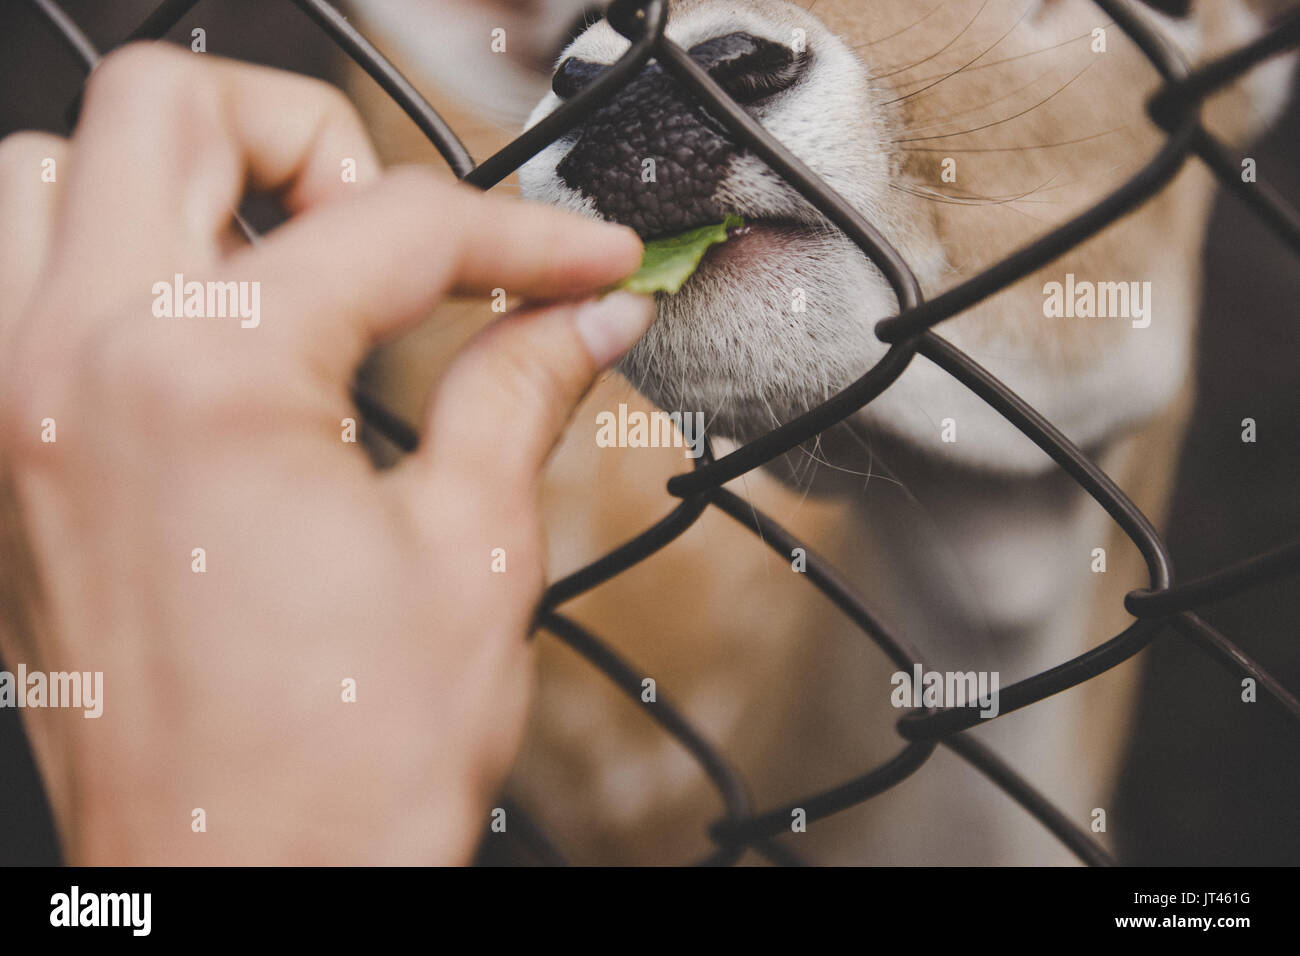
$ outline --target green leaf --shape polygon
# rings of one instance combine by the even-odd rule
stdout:
[[[705,253],[711,246],[727,241],[729,230],[745,225],[742,217],[731,215],[722,223],[698,228],[674,237],[650,241],[645,244],[642,264],[638,271],[619,284],[618,288],[636,293],[649,294],[657,292],[677,293],[698,267]]]

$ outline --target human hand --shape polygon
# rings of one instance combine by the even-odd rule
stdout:
[[[71,863],[260,862],[460,862],[469,859],[520,737],[531,678],[526,634],[544,583],[537,479],[548,453],[590,381],[646,329],[650,301],[621,294],[574,305],[637,268],[642,246],[631,231],[542,207],[481,196],[417,170],[382,171],[356,116],[340,93],[312,80],[146,44],[109,56],[91,78],[74,139],[22,133],[0,144],[0,570],[0,651],[10,670],[103,672],[102,717],[85,720],[81,709],[22,711]],[[391,471],[378,474],[358,445],[344,441],[351,377],[369,347],[424,317],[448,291],[481,292],[496,286],[533,300],[569,301],[504,317],[460,354],[434,392],[420,451]],[[187,281],[246,283],[243,319],[155,315],[178,273]],[[253,248],[229,244],[231,213],[248,185],[278,192],[293,218]],[[490,570],[494,548],[505,550],[507,573]],[[343,183],[340,167],[354,159],[359,182]],[[41,182],[44,159],[55,160],[56,182]],[[344,702],[344,681],[355,681],[355,703]],[[191,829],[202,808],[207,832]]]

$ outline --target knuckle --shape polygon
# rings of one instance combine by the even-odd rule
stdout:
[[[336,86],[325,81],[311,77],[300,77],[305,98],[314,99],[318,105],[318,110],[327,120],[364,130],[364,123],[356,107],[344,92]]]
[[[569,375],[543,352],[528,348],[524,342],[515,341],[501,347],[498,357],[501,367],[501,388],[519,408],[529,410],[546,408],[564,401],[573,390]]]
[[[360,114],[348,96],[337,86],[320,78],[293,73],[276,73],[275,82],[282,85],[285,93],[292,94],[293,101],[299,104],[300,115],[311,118],[317,127],[338,124],[364,131],[365,124]],[[242,64],[236,64],[234,70],[251,69]]]
[[[93,71],[87,83],[85,97],[88,110],[103,105],[136,107],[143,111],[153,112],[194,90],[198,72],[189,56],[162,42],[134,42],[112,52]]]

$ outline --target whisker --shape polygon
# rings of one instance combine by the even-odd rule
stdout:
[[[1025,115],[1042,106],[1061,93],[1095,65],[1095,60],[1087,65],[1067,82],[1044,99],[1020,112],[996,121],[969,129],[945,134],[939,134],[930,136],[906,138],[892,141],[896,143],[933,140],[965,135],[1004,124]]]
[[[746,472],[741,475],[742,489],[742,496],[750,508],[752,516],[754,520],[754,529],[761,542],[766,545],[766,539],[761,527],[761,523],[758,518],[757,510],[753,504],[752,497],[748,484],[748,480],[750,476],[750,472]],[[765,561],[764,567],[770,567]]]
[[[949,73],[941,77],[928,85],[890,101],[884,105],[890,105],[923,93],[933,88],[948,79],[966,70],[985,56],[998,46],[1022,23],[1031,8],[1027,6],[1011,27],[992,44],[971,60]]]
[[[714,410],[705,427],[705,433],[707,434],[717,420],[722,411],[720,408]]]
[[[907,26],[889,35],[872,40],[852,48],[854,51],[881,43],[907,32],[924,22],[948,2],[948,0],[940,0],[940,2],[927,13],[918,20]]]
[[[1037,87],[1041,81],[1057,69],[1053,66],[1039,74],[1026,83],[993,99],[969,108],[946,114],[941,117],[926,117],[932,121],[923,126],[909,126],[907,132],[915,133],[941,126],[957,118],[981,111],[1005,100],[1013,97],[1027,89]]]
[[[1091,38],[1092,33],[1088,32],[1057,44],[998,60],[972,67],[965,72],[971,73],[1001,65],[1011,62],[1059,49],[1072,43]],[[901,85],[910,85],[914,83],[924,83],[935,78],[933,77],[926,77],[908,81],[901,81]],[[1114,24],[1112,20],[1102,26],[1108,27]]]
[[[834,471],[858,477],[870,478],[869,472],[865,472],[834,464],[824,457],[817,454],[815,450],[810,452],[808,449],[801,449],[804,455],[811,461],[829,468]]]
[[[884,481],[892,483],[907,491],[906,485],[894,476],[876,471],[875,466],[876,457],[871,443],[853,427],[849,426],[847,422],[839,423],[845,433],[862,447],[867,455],[867,472],[860,472],[841,467],[837,470],[856,476],[864,477],[864,492],[872,480]],[[828,467],[837,467],[827,462]]]
[[[1001,147],[968,148],[926,147],[905,147],[899,151],[904,152],[938,152],[946,153],[966,152],[977,153],[994,152],[1017,152],[1038,149],[1044,149],[1077,144],[1110,135],[1128,129],[1127,125],[1087,136],[1066,141],[1033,145],[1025,145]]]
[[[923,59],[892,71],[874,75],[874,79],[883,79],[912,69],[941,55],[966,34],[971,26],[987,7],[989,0],[984,0],[974,15],[951,40],[938,50]]]
[[[1012,203],[1023,199],[1043,189],[1061,174],[1062,170],[1058,170],[1053,175],[1039,185],[1023,193],[1005,197],[963,196],[942,193],[922,187],[908,187],[890,183],[891,187],[918,197],[962,205],[999,205]]]
[[[802,488],[800,497],[793,510],[790,512],[791,516],[795,515],[803,508],[812,489],[816,478],[816,465],[815,456],[821,444],[821,436],[819,433],[815,439],[813,451],[813,459],[809,465],[808,481]]]

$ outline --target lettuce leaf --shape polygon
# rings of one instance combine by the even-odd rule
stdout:
[[[706,251],[714,245],[727,241],[729,231],[744,225],[743,217],[729,215],[723,223],[697,228],[677,236],[650,241],[645,244],[642,264],[638,271],[619,284],[618,288],[636,293],[649,294],[658,292],[677,293],[698,267]]]

